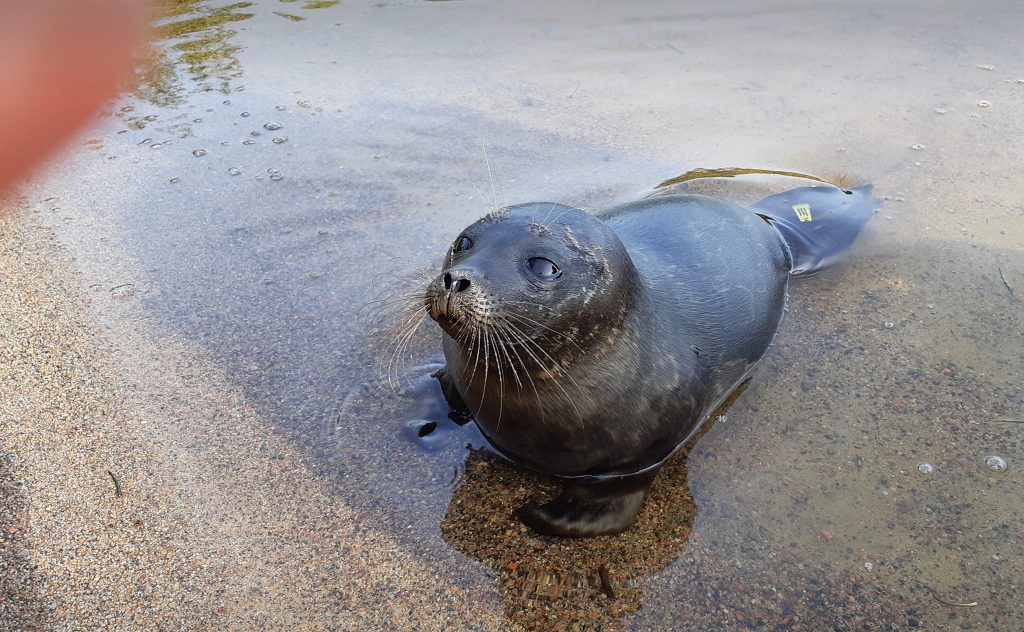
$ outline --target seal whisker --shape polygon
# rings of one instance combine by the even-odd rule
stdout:
[[[483,354],[484,366],[483,383],[483,387],[481,390],[481,394],[478,406],[482,408],[486,396],[488,384],[489,352],[488,338],[486,334],[486,330],[481,330],[481,339],[484,353]]]
[[[519,373],[512,358],[513,353],[519,362],[527,379],[529,379],[531,387],[537,399],[538,407],[542,419],[545,417],[543,403],[538,390],[532,376],[514,344],[512,338],[516,335],[511,330],[512,325],[506,321],[499,321],[496,325],[496,332],[504,343],[501,348],[508,362],[509,367],[513,373],[517,384],[518,389],[521,393],[523,389],[523,383],[519,376]],[[509,352],[510,348],[512,353]]]
[[[497,209],[499,206],[496,193],[496,189],[490,165],[483,133],[481,129],[481,145],[486,166],[492,190],[494,205],[494,209]]]
[[[543,328],[552,334],[563,338],[575,346],[579,351],[583,352],[584,350],[573,338],[567,334],[558,331],[535,320],[518,313],[511,312],[505,315],[518,319],[523,323]],[[542,333],[541,337],[546,338],[547,336]]]
[[[387,377],[391,391],[398,395],[394,380],[392,380],[392,369],[397,380],[398,376],[398,369],[402,364],[405,350],[417,331],[429,313],[424,312],[420,314],[419,318],[411,322],[402,335],[397,338],[393,344],[394,348],[388,363],[387,373]]]
[[[433,266],[418,269],[412,273],[403,275],[387,272],[382,272],[375,274],[370,284],[381,288],[383,279],[388,277],[396,280],[391,285],[378,290],[375,297],[361,306],[357,313],[357,317],[372,332],[388,329],[393,323],[406,320],[408,316],[423,309],[425,298],[422,288],[423,282],[434,277],[436,273]]]
[[[566,212],[570,210],[579,210],[568,207],[564,204],[569,198],[560,198],[559,201],[551,202],[545,218],[541,224],[546,228],[550,228],[550,223],[557,220],[559,218]],[[555,209],[560,207],[565,207],[562,213],[553,220],[549,221],[551,214]]]
[[[473,346],[474,356],[472,364],[472,371],[468,381],[467,386],[472,385],[479,365],[481,344],[480,339],[480,334],[478,330],[474,329],[473,334]]]
[[[522,383],[508,350],[513,345],[506,334],[506,324],[500,321],[495,323],[495,333],[501,343],[500,348],[508,362],[509,367],[517,384],[518,389],[522,391]]]
[[[577,210],[575,209],[566,209],[561,213],[553,219],[551,221],[552,224],[556,222],[564,215],[571,210]]]
[[[502,369],[502,364],[500,355],[495,351],[495,367],[497,371],[499,390],[498,399],[499,397],[499,406],[498,417],[496,427],[496,431],[500,428],[502,417],[504,399],[503,395],[504,391],[504,379]],[[491,330],[488,330],[488,337],[490,338],[492,347],[501,347],[495,339]]]
[[[561,203],[557,202],[552,202],[549,207],[545,219],[541,223],[543,226],[548,227],[548,219],[550,218],[551,212]]]
[[[393,392],[397,391],[392,380],[391,373],[391,366],[394,359],[394,354],[400,341],[410,330],[414,331],[419,324],[415,319],[415,314],[410,314],[402,323],[395,327],[401,327],[399,335],[392,337],[382,351],[378,364],[378,375],[382,377],[386,377]],[[385,370],[384,359],[390,355],[390,360]]]
[[[382,352],[378,362],[378,375],[380,379],[386,379],[392,392],[397,393],[397,389],[392,379],[391,370],[391,366],[393,347],[397,344],[393,339]],[[385,359],[388,359],[388,363],[385,365]]]
[[[363,306],[357,316],[372,331],[385,330],[390,322],[400,319],[404,320],[414,314],[421,312],[425,308],[422,293],[418,295],[405,295],[376,300]]]
[[[541,414],[542,420],[546,416],[544,404],[531,372],[517,349],[517,345],[510,342],[509,347],[515,355],[521,366],[525,375],[529,381],[532,389],[537,399],[538,408]],[[506,321],[504,323],[507,338],[514,339],[521,342],[521,335],[517,333],[513,324]],[[529,351],[527,348],[523,350]]]
[[[462,177],[476,189],[480,197],[482,202],[487,203],[487,200],[481,188],[464,173],[461,173]]]
[[[423,312],[417,321],[409,327],[409,330],[407,335],[401,344],[398,356],[398,363],[396,366],[396,371],[407,363],[407,354],[410,348],[416,333],[428,315],[426,312]]]
[[[532,355],[534,359],[541,367],[546,372],[552,375],[552,381],[565,397],[566,401],[572,406],[580,422],[581,428],[585,428],[585,423],[582,414],[576,404],[551,370],[546,368],[543,362],[530,350],[529,346],[531,345],[558,367],[565,376],[569,378],[579,391],[583,394],[583,390],[569,372],[567,368],[562,366],[556,361],[537,343],[527,337],[510,323],[511,326],[518,332],[526,350]]]

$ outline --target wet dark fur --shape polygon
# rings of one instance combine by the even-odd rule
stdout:
[[[520,518],[540,533],[575,536],[617,533],[630,527],[661,462],[698,429],[709,413],[738,385],[767,350],[782,319],[794,257],[801,257],[772,223],[787,221],[770,203],[758,212],[705,196],[667,194],[591,214],[562,205],[535,202],[500,210],[468,227],[457,238],[441,274],[429,286],[423,299],[427,310],[445,331],[443,346],[448,368],[438,377],[453,406],[467,408],[496,449],[524,466],[569,479],[561,495],[546,505],[521,509]],[[528,263],[538,256],[557,264],[561,275],[553,279],[539,278]]]

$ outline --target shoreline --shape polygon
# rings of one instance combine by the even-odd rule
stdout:
[[[492,630],[502,627],[500,612],[482,607],[467,587],[451,585],[397,546],[391,536],[359,525],[363,521],[319,480],[304,456],[265,426],[240,394],[231,390],[222,371],[201,359],[201,350],[115,312],[99,328],[77,283],[75,264],[64,255],[54,233],[32,211],[21,209],[0,218],[0,335],[4,340],[0,386],[0,486],[19,485],[24,495],[5,495],[0,507],[0,521],[6,530],[0,546],[23,553],[6,569],[0,627],[16,629],[188,629],[276,627],[311,629],[419,628],[444,629],[448,623]]]

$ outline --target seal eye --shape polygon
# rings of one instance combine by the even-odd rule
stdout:
[[[457,239],[453,245],[453,252],[461,252],[467,250],[471,248],[473,244],[472,240],[465,236],[462,236]]]
[[[552,280],[561,276],[561,271],[555,263],[543,257],[536,257],[528,260],[526,264],[535,275],[544,280]]]

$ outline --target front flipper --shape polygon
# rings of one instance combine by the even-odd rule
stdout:
[[[557,497],[544,505],[523,507],[514,512],[522,522],[540,534],[567,537],[580,537],[617,534],[627,530],[633,523],[658,469],[622,478],[602,480],[575,480],[567,482]]]
[[[451,410],[448,416],[450,419],[461,426],[464,425],[473,419],[472,413],[466,405],[456,387],[453,381],[447,372],[447,367],[443,367],[430,375],[438,380],[443,395]]]

